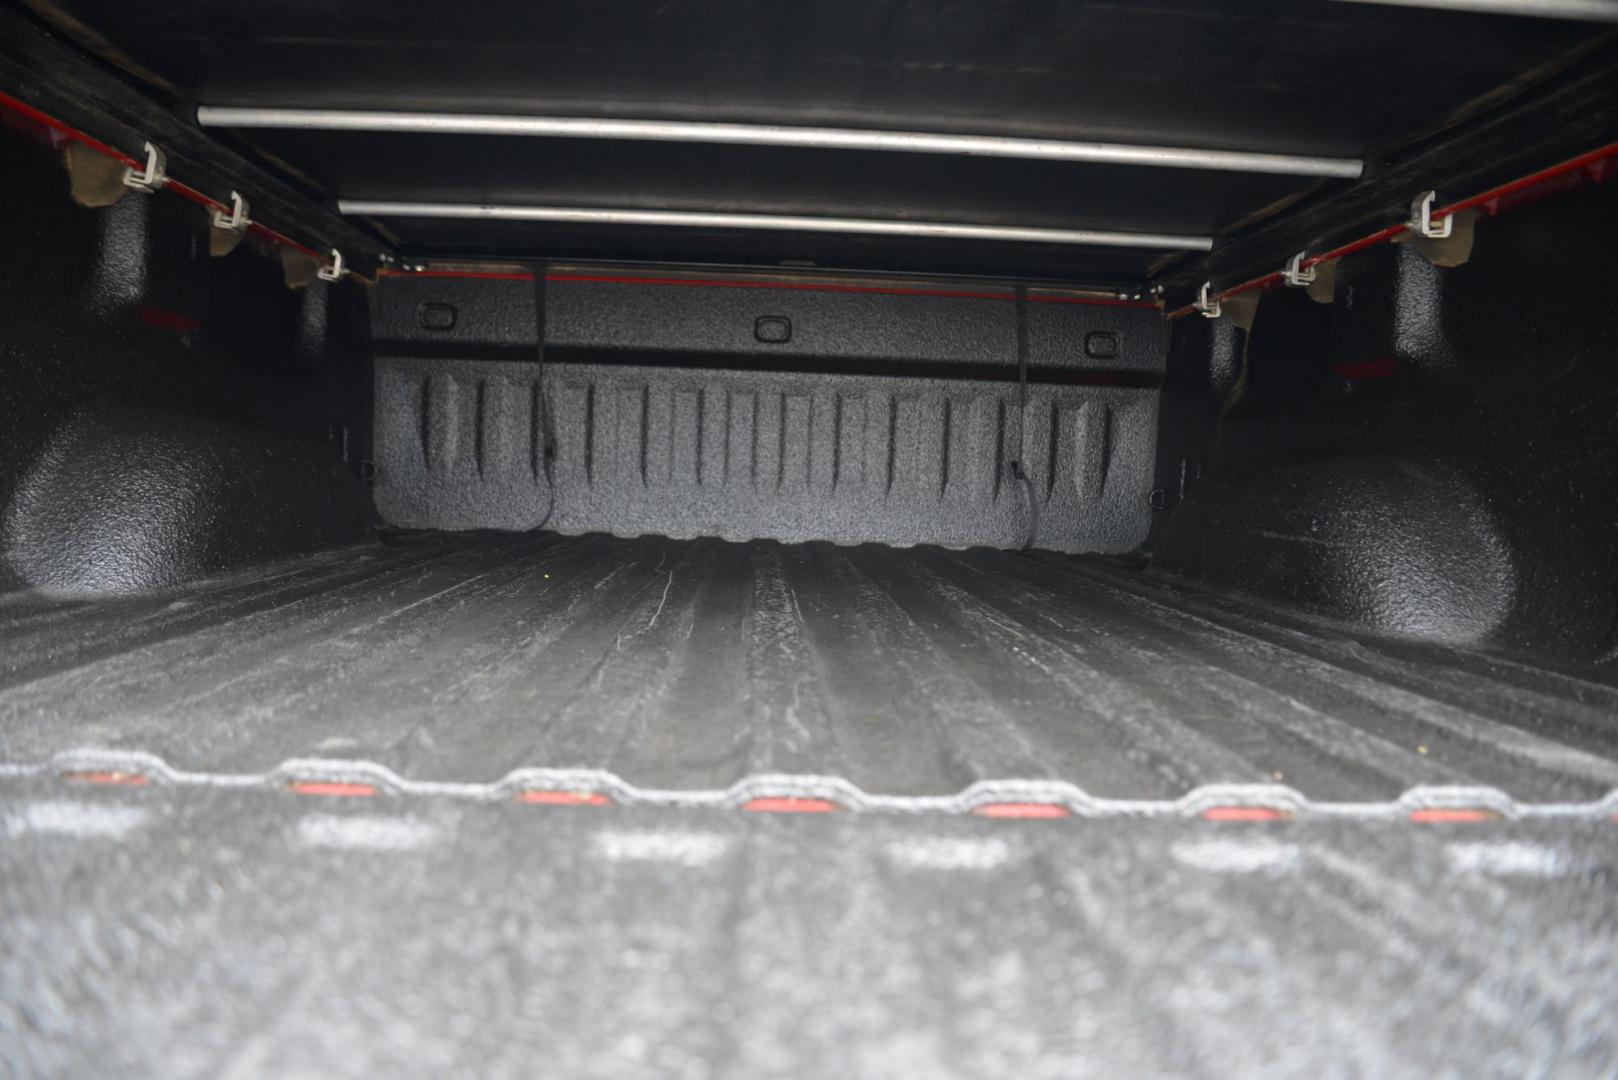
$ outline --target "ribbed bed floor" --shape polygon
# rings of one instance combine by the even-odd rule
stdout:
[[[176,769],[225,774],[263,773],[302,757],[376,762],[410,781],[496,782],[518,767],[602,770],[641,790],[708,791],[769,774],[836,778],[874,796],[948,796],[985,780],[1063,781],[1101,799],[1171,800],[1210,783],[1283,785],[1321,802],[1385,802],[1418,785],[1489,786],[1525,803],[1591,803],[1618,787],[1618,694],[1611,686],[1460,651],[1371,643],[1179,591],[1109,564],[1042,554],[537,535],[420,534],[229,577],[161,595],[89,602],[16,594],[0,599],[0,762],[23,765],[86,749],[151,753]]]
[[[1578,1075],[1614,1074],[1616,787],[1613,689],[1473,654],[1363,642],[1178,591],[1122,568],[1049,555],[589,538],[418,535],[153,596],[82,604],[12,594],[0,604],[5,689],[0,702],[0,1070],[24,1075],[803,1076]],[[995,820],[954,814],[765,814],[696,809],[774,792],[916,811],[995,780],[990,806],[1072,810],[1067,820]],[[1292,789],[1310,799],[1291,820],[1242,801]],[[533,805],[604,784],[589,806]]]
[[[0,781],[0,1072],[18,1076],[137,1076],[776,1078],[811,1076],[950,1078],[1613,1076],[1618,1064],[1618,945],[1612,888],[1618,857],[1612,821],[1421,825],[1376,822],[1016,821],[889,815],[769,815],[640,808],[565,808],[433,799],[320,799],[213,788],[94,788],[43,779]]]

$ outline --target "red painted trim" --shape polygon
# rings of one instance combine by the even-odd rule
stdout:
[[[1007,819],[1057,819],[1071,816],[1071,811],[1065,806],[1059,804],[1041,803],[993,803],[981,805],[973,809],[972,813],[981,817]]]
[[[0,92],[0,108],[4,108],[42,125],[49,129],[130,166],[140,167],[143,163],[90,136],[7,94]]]
[[[1475,207],[1483,207],[1491,216],[1508,207],[1485,205],[1507,199],[1618,155],[1618,143],[1613,143],[1433,211],[1432,219],[1439,220]],[[1390,240],[1408,231],[1408,224],[1400,223],[1385,228],[1367,236],[1303,260],[1302,268],[1307,269],[1322,263],[1341,258]],[[1280,272],[1274,272],[1221,291],[1213,298],[1222,300],[1256,289],[1271,289],[1281,284]],[[1187,305],[1166,314],[1169,319],[1176,319],[1195,312],[1195,305]]]
[[[137,316],[141,322],[152,328],[184,333],[200,330],[204,324],[201,320],[184,313],[148,305],[142,305],[137,308]]]
[[[1364,380],[1390,378],[1398,374],[1399,366],[1397,358],[1389,356],[1383,356],[1355,362],[1343,362],[1330,365],[1329,370],[1334,374],[1347,379]]]
[[[89,135],[7,94],[0,92],[0,107],[27,118],[71,140],[86,146],[127,166],[141,167],[144,163]],[[325,263],[325,255],[256,221],[249,221],[249,230],[254,231],[278,244],[298,250]],[[162,190],[171,191],[183,198],[209,209],[228,210],[226,205],[171,177]]]
[[[1008,301],[1016,301],[1015,291],[994,292],[803,282],[784,282],[742,279],[717,279],[552,273],[546,276],[547,282],[563,282],[797,291]],[[414,271],[386,270],[379,276],[414,278],[428,277],[532,282],[533,273],[519,271],[433,270]],[[1156,309],[1155,303],[1108,298],[1055,295],[1030,295],[1025,298],[1031,303],[1055,303]]]
[[[525,790],[516,795],[516,801],[527,804],[579,806],[598,806],[611,805],[612,800],[604,794],[597,792],[559,791],[547,790]]]
[[[288,790],[299,795],[331,797],[372,797],[380,793],[375,785],[366,783],[331,781],[295,781],[288,784]]]
[[[1550,181],[1618,155],[1618,142],[1594,150],[1564,162],[1457,203],[1439,212],[1434,216],[1445,216],[1501,199],[1505,199]]]
[[[257,221],[249,219],[248,231],[256,233],[279,245],[297,250],[317,260],[323,265],[327,265],[327,256]],[[228,211],[232,208],[204,194],[199,191],[171,178],[162,190],[173,190],[176,194],[210,210]]]
[[[965,291],[878,286],[844,285],[828,283],[762,281],[738,279],[666,278],[605,275],[566,274],[547,274],[547,281],[690,287],[704,288],[758,289],[928,297],[959,299],[1015,300],[1015,293]]]
[[[1390,240],[1408,231],[1408,226],[1404,224],[1390,226],[1368,236],[1333,249],[1321,255],[1306,259],[1302,265],[1306,269],[1327,261],[1344,257]],[[1280,274],[1270,275],[1276,283],[1280,281]],[[1435,212],[1432,216],[1436,219],[1440,214]]]
[[[514,281],[532,282],[534,277],[533,272],[519,271],[430,270],[411,271],[387,268],[380,271],[379,278],[431,278]]]
[[[756,797],[744,804],[741,809],[752,812],[781,813],[823,813],[836,812],[843,809],[838,803],[825,799],[806,797]]]
[[[1222,806],[1205,809],[1201,816],[1208,821],[1227,822],[1238,821],[1243,822],[1287,820],[1288,816],[1284,811],[1275,808],[1258,806]]]
[[[61,778],[67,781],[103,785],[145,786],[150,784],[150,779],[143,774],[109,770],[88,770],[64,773]]]
[[[1463,823],[1476,823],[1496,821],[1500,820],[1500,815],[1494,811],[1482,808],[1430,808],[1413,811],[1409,816],[1410,821],[1416,823],[1440,823],[1444,824]]]

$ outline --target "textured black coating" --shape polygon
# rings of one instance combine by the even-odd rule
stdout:
[[[1211,583],[1403,634],[1490,643],[1545,656],[1607,656],[1618,642],[1618,510],[1603,494],[1618,484],[1618,379],[1614,376],[1618,342],[1608,302],[1618,282],[1608,248],[1618,229],[1618,191],[1603,185],[1478,222],[1471,261],[1457,268],[1437,269],[1403,246],[1371,249],[1339,262],[1336,303],[1323,308],[1294,291],[1266,295],[1242,354],[1244,375],[1234,392],[1209,388],[1204,400],[1222,395],[1229,415],[1216,445],[1205,433],[1199,449],[1180,447],[1177,456],[1219,461],[1167,524],[1153,565]],[[1193,320],[1171,353],[1170,388],[1206,369],[1208,349],[1226,348]]]
[[[15,1075],[533,1076],[536,1072],[581,1077],[1020,1077],[1281,1075],[1609,1077],[1618,1066],[1613,822],[1425,826],[1397,823],[1030,822],[479,804],[427,798],[315,799],[274,792],[153,788],[98,791],[53,780],[0,780],[0,988],[28,1008],[0,1010],[0,1069]]]
[[[852,279],[828,275],[684,274],[606,267],[557,267],[546,286],[547,349],[747,356],[769,371],[786,357],[811,358],[831,368],[842,362],[863,361],[1013,368],[1018,362],[1018,307],[1012,286],[914,280]],[[511,358],[532,355],[535,327],[533,286],[528,281],[425,275],[386,276],[376,288],[372,336],[382,355]],[[1025,308],[1029,364],[1035,369],[1161,373],[1169,326],[1152,306],[1128,306],[1051,290],[1033,290]],[[788,318],[793,328],[789,342],[761,343],[755,332],[760,317]],[[1085,342],[1096,333],[1114,337],[1113,356],[1087,356]],[[434,328],[424,314],[427,308],[454,311],[452,326]]]
[[[278,427],[225,424],[199,415],[170,412],[141,413],[86,410],[60,425],[30,464],[0,523],[0,538],[9,568],[21,584],[58,592],[88,594],[127,592],[178,583],[222,568],[314,550],[363,537],[370,531],[371,513],[359,483],[322,438],[292,436]]]
[[[1041,294],[1020,305],[1009,288],[983,289],[984,298],[839,291],[832,280],[808,278],[749,286],[587,281],[588,272],[561,272],[546,288],[546,397],[556,429],[554,529],[577,532],[966,544],[1020,547],[1033,530],[1036,545],[1060,550],[1129,551],[1140,545],[1148,525],[1157,378],[1167,329],[1157,311]],[[542,465],[531,283],[425,277],[386,278],[377,295],[376,501],[383,520],[414,528],[534,528],[552,501]],[[759,342],[759,319],[786,319],[792,331],[784,342]],[[442,331],[423,327],[428,310],[454,309],[454,324]],[[1025,395],[1014,381],[1021,349],[1037,382]],[[1011,482],[1013,459],[1036,478],[1030,487]]]
[[[35,1003],[4,1014],[0,1062],[12,1074],[439,1076],[789,1077],[809,1073],[901,1077],[1309,1075],[1610,1077],[1618,1061],[1610,1017],[1617,1006],[1613,823],[1452,826],[1341,823],[1264,825],[1138,821],[1012,822],[470,804],[430,799],[321,800],[264,792],[76,789],[59,781],[0,781],[1,976],[7,999]]]
[[[1343,620],[1398,633],[1460,643],[1488,641],[1499,634],[1511,612],[1518,585],[1509,542],[1500,532],[1482,494],[1461,475],[1432,460],[1389,457],[1342,457],[1281,465],[1234,481],[1214,477],[1194,492],[1164,535],[1155,564],[1193,578],[1229,584],[1295,606],[1316,609]]]
[[[1219,328],[1196,359],[1215,393],[1198,403],[1171,369],[1171,398],[1194,423],[1163,437],[1179,507],[1158,560],[1213,581],[1393,632],[1558,653],[1560,673],[1473,648],[1397,643],[1271,613],[1094,562],[999,552],[543,536],[413,537],[282,563],[150,595],[90,601],[8,591],[0,601],[0,900],[0,1064],[16,1074],[253,1074],[1041,1075],[1614,1073],[1613,826],[1594,805],[1618,784],[1611,669],[1573,664],[1612,639],[1612,435],[1610,273],[1577,239],[1612,235],[1586,204],[1555,231],[1486,235],[1469,268],[1350,266],[1344,280],[1398,282],[1392,304],[1307,338],[1297,368]],[[1097,5],[999,6],[989,23],[911,4],[800,10],[764,27],[724,25],[716,64],[689,66],[690,9],[671,8],[634,81],[546,21],[559,62],[538,62],[510,24],[495,47],[445,50],[446,31],[477,11],[323,9],[314,34],[291,33],[274,3],[241,53],[217,50],[218,19],[125,5],[135,63],[180,64],[180,90],[221,100],[219,84],[356,104],[379,75],[429,104],[451,85],[492,107],[603,106],[599,94],[551,95],[535,79],[603,78],[616,108],[713,117],[712,92],[749,118],[1090,129],[1071,101],[1128,106],[1108,137],[1276,138],[1280,150],[1401,140],[1525,65],[1563,55],[1579,28],[1321,4],[1156,11],[1173,27]],[[1128,410],[1155,414],[1161,338],[1137,322],[1078,362],[1079,343],[1119,329],[1105,309],[1013,308],[719,295],[699,301],[575,292],[573,355],[554,367],[575,500],[565,527],[1011,543],[1000,438],[953,422],[948,392],[1004,416],[1019,331],[1035,369],[1035,409],[1080,420],[1032,472],[1104,509],[1042,512],[1057,546],[1133,547],[1144,533],[1154,425]],[[157,584],[329,540],[361,520],[343,445],[369,446],[352,287],[280,293],[277,268],[201,259],[199,213],[162,197],[93,214],[68,208],[26,151],[7,158],[3,463],[9,587],[27,579],[96,592]],[[598,769],[636,785],[710,794],[773,772],[897,796],[950,796],[980,781],[1065,782],[1109,799],[1170,800],[1220,782],[1393,812],[1400,793],[1440,785],[1568,816],[1441,832],[1383,819],[1244,827],[1179,821],[1013,823],[866,814],[790,820],[646,809],[565,810],[380,796],[369,802],[302,802],[253,778],[299,757],[379,763],[412,780],[493,781],[522,766]],[[502,411],[533,316],[504,301],[399,331],[383,315],[381,388],[427,390],[419,401],[384,400],[382,489],[442,513],[432,524],[531,524],[533,425]],[[190,786],[95,792],[14,770],[91,749],[203,771]],[[644,235],[636,250],[902,261],[943,255],[879,242]],[[778,401],[775,450],[709,453],[739,399]],[[422,246],[535,250],[566,234],[459,227],[418,233]],[[845,404],[888,401],[887,445],[843,455]],[[1031,265],[1136,278],[1143,258],[1018,252]],[[1387,337],[1401,374],[1380,387],[1332,371]],[[1055,62],[984,75],[1008,26]],[[1381,64],[1322,81],[1320,72],[1343,27]],[[837,503],[845,462],[885,488],[877,507]],[[1169,93],[1138,94],[1130,78],[1163,79],[1147,48],[1186,58]],[[881,45],[881,62],[792,33],[795,23]],[[716,460],[752,481],[752,501],[708,497]],[[701,96],[668,95],[670,59],[705,76]],[[759,316],[792,320],[789,342],[758,342]],[[424,40],[454,65],[400,64]],[[630,41],[591,10],[587,29]]]
[[[1003,287],[977,290],[1000,299],[959,299],[950,297],[852,293],[795,288],[746,288],[556,281],[549,284],[548,345],[560,348],[752,354],[766,371],[782,356],[987,365],[1015,363],[1016,308],[1011,290]],[[758,316],[785,317],[792,323],[791,340],[761,348],[754,331]],[[1161,338],[1157,312],[1127,313],[1116,320]],[[812,286],[822,279],[803,277],[789,283]],[[1151,343],[1143,339],[1141,352],[1149,355]]]
[[[1472,651],[1387,643],[1177,590],[1095,560],[989,551],[548,536],[426,534],[261,569],[162,594],[85,604],[15,596],[0,608],[0,760],[28,764],[88,748],[154,753],[175,768],[236,774],[265,772],[298,757],[373,761],[412,781],[495,782],[517,767],[603,769],[637,786],[707,792],[766,774],[836,777],[874,795],[954,795],[979,780],[1065,781],[1096,797],[1165,800],[1220,783],[1280,785],[1316,800],[1386,802],[1419,785],[1481,785],[1528,802],[1590,802],[1618,788],[1618,693],[1598,671],[1559,675]]]
[[[131,193],[109,208],[89,211],[69,201],[66,175],[51,150],[0,132],[7,151],[7,182],[0,186],[0,227],[8,257],[0,267],[0,410],[0,563],[7,583],[82,592],[152,587],[233,565],[316,549],[366,534],[371,508],[356,478],[368,441],[369,372],[363,362],[364,296],[355,283],[287,290],[279,261],[244,246],[225,258],[209,258],[205,212],[180,199]]]
[[[554,508],[548,526],[559,531],[859,542],[974,544],[1020,548],[1038,514],[1034,545],[1055,550],[1129,552],[1146,538],[1156,415],[1155,391],[1112,387],[1034,386],[1024,407],[1014,382],[743,372],[557,362],[546,360],[544,391],[555,423]],[[541,457],[540,393],[536,368],[518,362],[399,360],[377,361],[377,512],[390,524],[421,528],[535,528],[552,499]],[[1022,460],[1034,479],[1031,490],[1011,481],[1011,460]]]

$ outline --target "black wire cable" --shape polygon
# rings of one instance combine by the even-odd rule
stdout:
[[[1032,481],[1022,464],[1026,451],[1024,436],[1028,402],[1028,356],[1026,310],[1026,287],[1018,285],[1015,294],[1016,303],[1019,403],[1017,426],[1017,456],[1009,462],[1010,475],[1018,484],[1025,500],[1027,528],[1021,550],[1026,551],[1032,547],[1038,531],[1039,509]]]
[[[557,501],[552,465],[556,451],[554,429],[544,379],[544,361],[546,330],[546,304],[547,274],[545,264],[537,264],[533,267],[536,346],[536,368],[537,420],[541,454],[541,465],[547,488],[547,501],[544,514],[529,531],[535,532],[543,530],[552,516]]]

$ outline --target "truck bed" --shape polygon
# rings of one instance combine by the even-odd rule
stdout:
[[[1175,801],[1213,785],[1240,785],[1250,797],[1358,804],[1390,803],[1414,788],[1462,787],[1521,803],[1584,803],[1618,787],[1618,694],[1599,667],[1558,673],[1489,653],[1379,639],[1268,612],[1108,560],[996,551],[587,536],[417,533],[144,596],[85,602],[14,593],[0,608],[6,649],[0,716],[8,763],[29,765],[94,750],[109,762],[148,754],[172,769],[224,778],[318,767],[322,774],[379,767],[401,781],[495,786],[520,769],[529,780],[609,792],[621,802],[683,800],[745,788],[811,789],[839,803],[905,808],[978,791],[1071,805]]]

